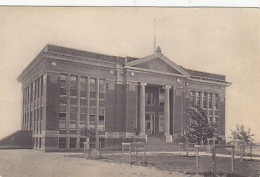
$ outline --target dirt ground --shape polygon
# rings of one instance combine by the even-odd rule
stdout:
[[[88,160],[84,158],[76,157],[67,153],[46,153],[42,151],[32,150],[0,150],[0,176],[3,177],[122,177],[160,177],[158,176],[166,177],[170,176],[179,177],[185,176],[184,174],[159,170],[154,167],[147,167],[132,165],[124,163],[115,163],[110,161],[104,160]]]

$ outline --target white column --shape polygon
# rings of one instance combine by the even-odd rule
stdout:
[[[164,87],[165,89],[164,104],[164,134],[166,138],[166,143],[171,143],[172,141],[172,136],[170,134],[170,103],[169,92],[170,86],[166,86]]]
[[[144,83],[140,83],[140,135],[145,135],[145,88],[146,84]]]

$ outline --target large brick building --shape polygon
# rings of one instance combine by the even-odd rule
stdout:
[[[191,105],[197,105],[204,109],[210,121],[215,123],[217,134],[225,140],[225,88],[231,84],[225,81],[225,76],[186,69],[176,64],[162,54],[159,48],[152,55],[142,58],[122,57],[110,56],[51,45],[47,45],[20,75],[17,80],[22,83],[22,130],[33,130],[34,148],[39,148],[47,150],[72,149],[82,149],[85,138],[80,135],[80,128],[85,127],[90,127],[98,129],[100,147],[110,148],[131,137],[134,132],[139,132],[139,137],[144,139],[155,134],[160,134],[168,142],[173,142],[177,134],[183,132],[189,123],[184,111],[191,108]]]

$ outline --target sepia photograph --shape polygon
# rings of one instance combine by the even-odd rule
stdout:
[[[208,177],[214,176],[233,177],[260,177],[260,79],[260,11],[256,8],[178,7],[72,7],[0,6],[0,90],[0,177],[160,177],[191,177],[195,176]]]

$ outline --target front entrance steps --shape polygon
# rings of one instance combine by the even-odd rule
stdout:
[[[162,134],[157,134],[155,135],[148,135],[147,141],[146,145],[147,151],[171,151],[178,150],[178,145],[176,144],[170,143],[166,143],[166,139],[165,139],[166,137]]]

